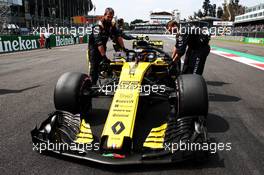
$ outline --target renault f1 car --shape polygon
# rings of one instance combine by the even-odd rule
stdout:
[[[201,144],[208,142],[206,126],[206,118],[208,111],[208,97],[206,84],[203,78],[198,75],[178,75],[177,70],[172,72],[171,63],[171,59],[169,55],[161,50],[146,44],[137,49],[128,51],[124,54],[119,53],[115,54],[110,65],[101,65],[100,79],[97,85],[93,86],[90,78],[87,74],[74,72],[69,72],[62,75],[57,82],[54,93],[54,102],[56,110],[38,127],[31,131],[32,139],[35,150],[39,152],[50,152],[64,156],[110,165],[151,164],[158,164],[169,163],[192,159],[199,160],[207,157],[207,152],[202,150],[186,149],[181,149],[182,145]],[[96,99],[100,101],[100,97],[108,98],[112,99],[111,105],[109,109],[106,113],[100,115],[104,117],[100,128],[98,123],[99,113],[93,111],[95,107],[92,100]],[[149,117],[146,110],[152,113]],[[157,111],[158,106],[161,106],[161,110]]]
[[[139,46],[140,48],[140,45],[143,45],[139,43],[142,42],[146,42],[150,45],[157,48],[162,49],[163,49],[163,46],[164,44],[162,40],[150,40],[149,36],[148,36],[141,35],[137,36],[135,40],[134,40],[132,45],[133,49],[135,49]]]

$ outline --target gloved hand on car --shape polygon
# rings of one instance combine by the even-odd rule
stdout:
[[[107,73],[105,74],[110,75],[112,73],[111,66],[110,67],[111,60],[107,58],[106,54],[105,56],[102,56],[102,61],[101,61],[99,66],[100,74],[104,74]]]
[[[119,51],[121,51],[126,53],[130,50],[124,47],[119,49],[121,50]]]
[[[111,60],[107,58],[107,56],[105,54],[103,57],[102,55],[102,60],[100,64],[110,64],[111,62]]]
[[[180,75],[181,73],[179,66],[179,63],[177,62],[172,61],[169,65],[168,70],[170,76],[176,76],[176,77]]]

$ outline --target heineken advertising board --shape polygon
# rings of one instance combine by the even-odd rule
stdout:
[[[37,49],[45,48],[45,39],[43,36],[39,37],[40,36],[0,36],[0,53],[6,53],[10,52],[23,51]],[[73,36],[59,35],[51,35],[50,40],[51,38],[51,47],[57,47],[70,45],[77,44],[87,43],[87,40],[88,42],[87,36],[79,36],[74,39],[74,37]]]
[[[264,44],[264,38],[251,38],[247,37],[244,39],[244,42],[249,43]]]

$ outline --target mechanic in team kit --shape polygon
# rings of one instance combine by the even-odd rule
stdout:
[[[100,64],[110,64],[111,61],[107,58],[106,53],[107,48],[106,45],[109,38],[114,39],[112,38],[116,38],[118,43],[120,47],[124,48],[124,43],[120,33],[117,29],[115,22],[113,20],[114,14],[114,10],[111,8],[106,8],[105,11],[103,18],[98,22],[99,29],[98,33],[92,32],[92,33],[89,37],[88,51],[90,64],[90,75],[92,79],[92,84],[96,84],[97,81],[99,76],[99,68]]]
[[[177,32],[176,37],[176,43],[173,49],[173,53],[172,56],[174,63],[178,63],[180,67],[181,62],[180,60],[182,56],[186,53],[186,54],[182,71],[183,74],[197,74],[202,75],[203,73],[206,60],[210,52],[210,45],[209,47],[210,35],[208,34],[204,34],[200,29],[199,33],[195,28],[195,32],[193,29],[186,31],[192,31],[189,33],[181,34],[179,24],[175,21],[172,20],[168,22],[166,26],[167,30],[171,33],[176,29]],[[184,27],[189,27],[192,26],[188,24]],[[187,45],[188,46],[187,53],[186,51]]]

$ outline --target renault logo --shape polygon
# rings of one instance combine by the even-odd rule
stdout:
[[[116,122],[112,127],[112,130],[115,135],[119,135],[125,128],[124,124],[121,122],[120,121]]]

